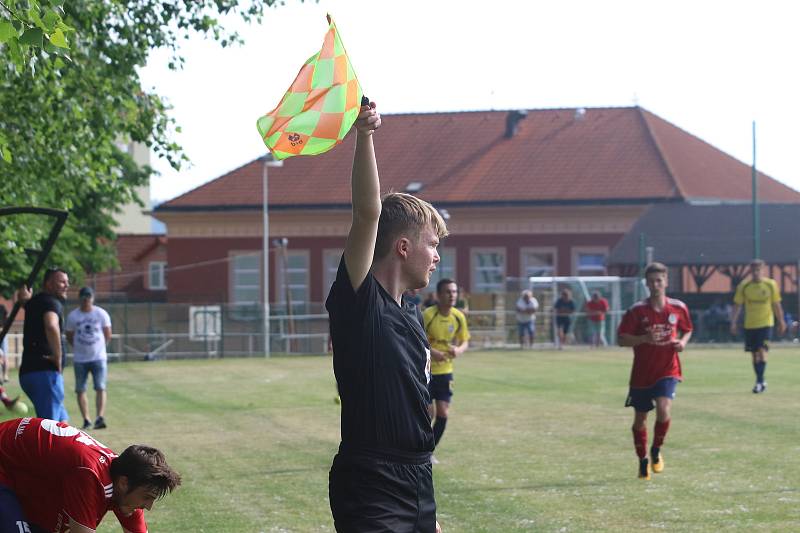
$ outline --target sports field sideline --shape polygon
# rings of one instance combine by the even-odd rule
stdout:
[[[800,531],[800,348],[774,348],[770,356],[767,393],[753,396],[750,357],[739,349],[701,349],[691,346],[682,358],[686,381],[679,387],[673,410],[673,423],[663,449],[666,470],[649,481],[638,480],[630,430],[632,411],[623,407],[631,358],[630,349],[470,352],[457,362],[455,391],[450,423],[437,455],[441,462],[434,470],[439,519],[446,532],[571,531]],[[277,357],[270,359],[232,359],[113,364],[109,369],[108,429],[91,433],[118,452],[132,442],[157,445],[184,477],[184,485],[147,514],[151,532],[312,532],[333,530],[327,499],[327,472],[338,442],[339,407],[334,403],[335,390],[330,357]],[[79,421],[73,393],[69,392],[66,403],[73,422]],[[112,516],[97,531],[119,531]],[[74,379],[71,366],[65,373],[67,391],[72,390]],[[9,393],[20,392],[14,375]]]

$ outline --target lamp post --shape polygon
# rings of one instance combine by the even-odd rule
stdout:
[[[263,325],[265,348],[265,357],[271,357],[270,340],[270,323],[269,290],[270,286],[269,265],[269,226],[268,203],[268,167],[281,167],[283,162],[274,158],[270,152],[261,158],[263,163],[262,178],[262,214],[263,232],[262,245],[263,267],[264,276],[262,281],[263,287]]]
[[[291,340],[294,333],[294,328],[292,315],[291,292],[288,276],[288,254],[287,250],[289,239],[284,237],[273,239],[272,243],[276,250],[280,250],[281,277],[283,288],[283,296],[286,301],[287,333],[286,340],[286,352],[291,353],[291,348],[292,344]]]
[[[447,226],[451,217],[450,212],[446,209],[437,209],[437,210],[444,221]],[[445,264],[444,257],[443,253],[440,257],[440,263],[441,265],[439,278],[442,279],[444,276],[444,270]]]

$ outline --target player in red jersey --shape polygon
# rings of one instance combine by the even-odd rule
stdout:
[[[106,513],[112,510],[126,533],[148,533],[143,510],[150,510],[154,502],[180,485],[180,476],[168,466],[162,453],[156,449],[138,445],[130,446],[119,456],[87,434],[64,423],[38,418],[23,418],[0,423],[0,533],[93,533]]]
[[[633,305],[625,314],[618,329],[619,346],[634,347],[634,359],[631,373],[629,394],[625,405],[634,407],[635,413],[632,429],[635,448],[639,461],[639,478],[650,479],[650,467],[647,457],[647,418],[649,410],[657,409],[653,443],[650,452],[653,473],[663,472],[664,461],[660,450],[669,427],[671,406],[677,384],[682,380],[681,367],[678,353],[684,350],[691,336],[693,328],[688,308],[682,301],[666,297],[666,289],[668,285],[667,267],[660,263],[650,263],[645,270],[645,280],[650,293],[649,297]]]

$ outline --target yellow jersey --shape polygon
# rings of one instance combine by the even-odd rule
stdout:
[[[774,326],[774,315],[773,304],[781,302],[781,297],[775,281],[769,278],[764,278],[759,282],[748,280],[741,282],[737,287],[734,298],[734,304],[743,305],[745,314],[744,329],[754,329]]]
[[[457,345],[469,340],[470,336],[465,315],[457,309],[451,308],[447,316],[442,315],[437,305],[424,309],[423,316],[423,323],[425,331],[432,348],[442,351],[447,351],[453,343]],[[453,373],[453,361],[451,357],[444,361],[431,361],[431,374],[436,375]]]

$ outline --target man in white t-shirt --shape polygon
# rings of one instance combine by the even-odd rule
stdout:
[[[107,427],[105,422],[107,359],[106,346],[112,336],[110,315],[103,309],[94,305],[94,291],[89,287],[84,287],[79,291],[80,307],[69,313],[65,329],[68,342],[73,346],[77,400],[83,419],[83,430],[93,427],[88,415],[89,411],[86,388],[89,373],[92,374],[94,388],[96,392],[96,405],[97,415],[93,429],[102,429]]]
[[[535,314],[539,307],[539,303],[530,290],[523,290],[516,304],[516,317],[521,348],[532,347],[534,342],[535,332]]]

